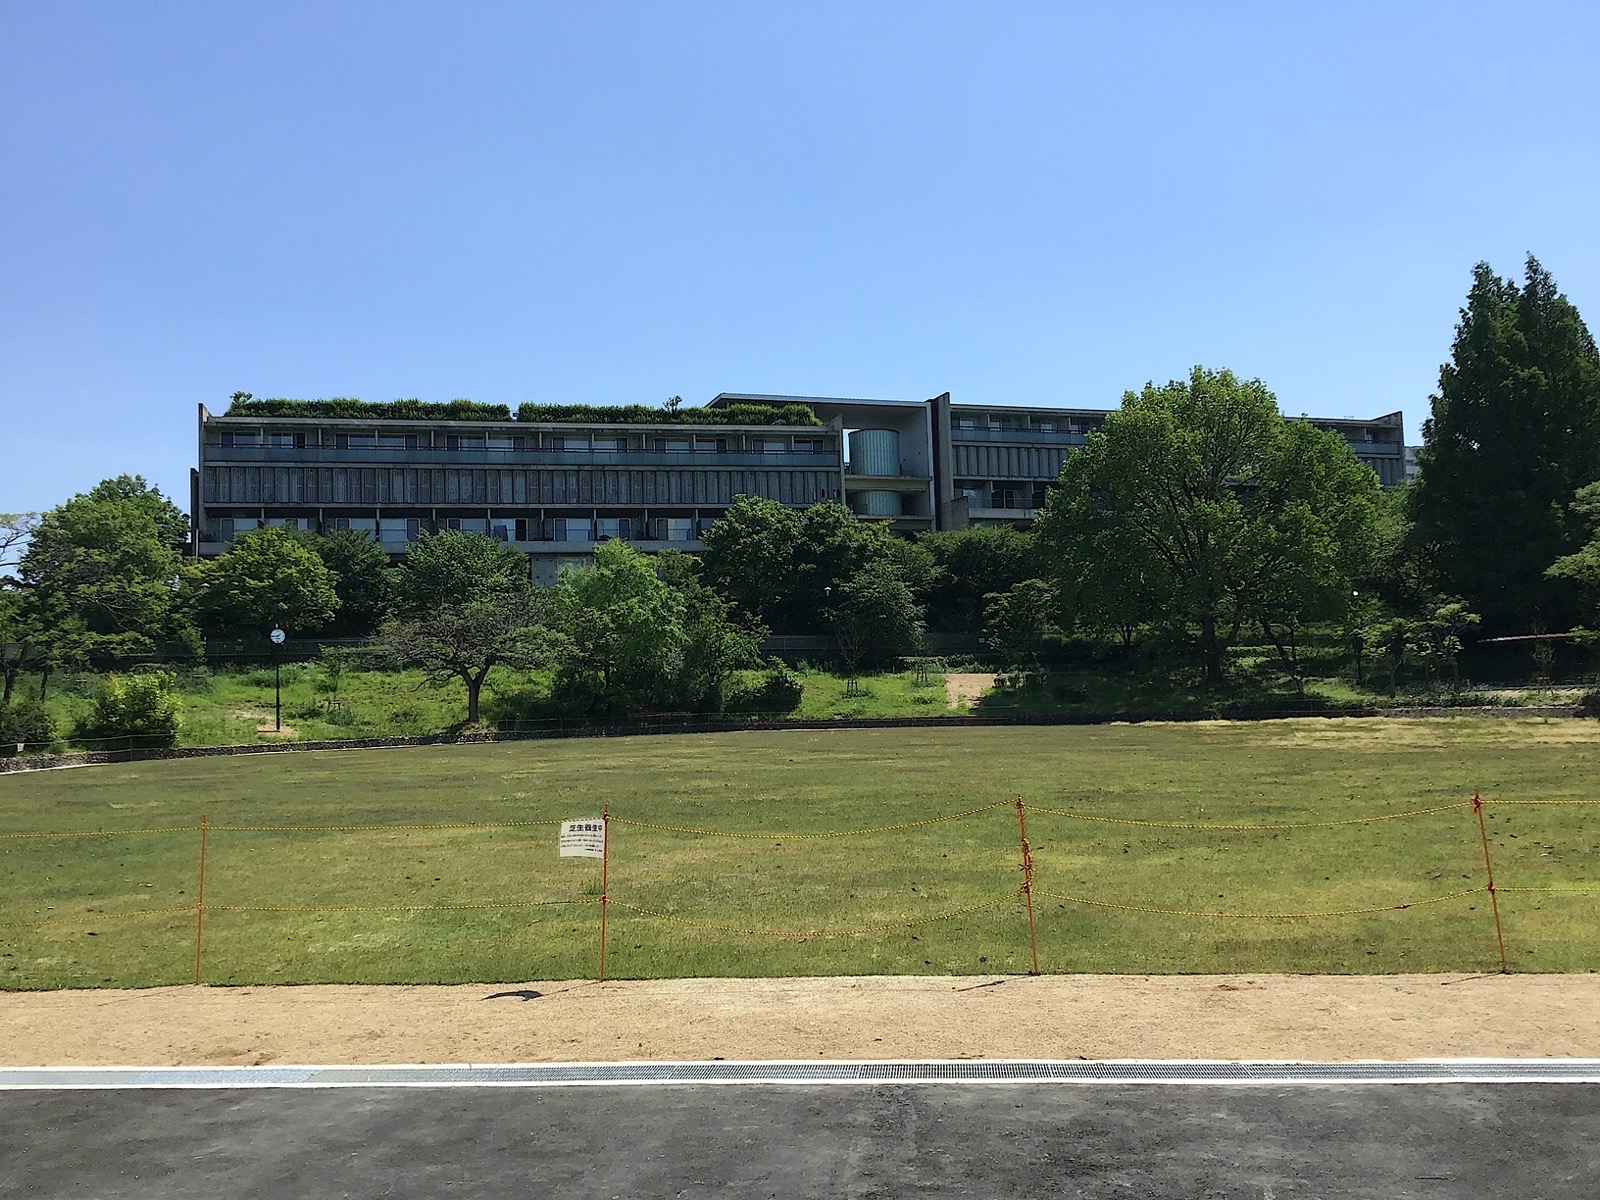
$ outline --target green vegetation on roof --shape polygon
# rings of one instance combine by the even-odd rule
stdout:
[[[669,408],[640,405],[608,406],[522,403],[516,411],[515,421],[533,423],[815,426],[822,424],[810,406],[794,403],[780,406],[748,403],[719,408]],[[309,418],[389,421],[398,420],[507,421],[513,419],[508,405],[479,403],[464,398],[441,403],[402,398],[391,402],[371,402],[342,397],[315,400],[257,399],[242,393],[235,397],[224,415],[266,418]]]
[[[271,418],[321,418],[328,419],[505,421],[512,419],[509,407],[503,404],[489,404],[460,399],[444,402],[425,402],[418,399],[400,399],[389,402],[366,402],[356,398],[338,397],[326,399],[302,400],[275,398],[258,400],[246,396],[234,398],[225,415]]]
[[[517,421],[540,423],[575,423],[814,426],[821,423],[811,408],[802,404],[775,406],[760,404],[736,404],[721,408],[682,408],[672,409],[642,405],[611,406],[559,405],[524,403],[517,409]]]

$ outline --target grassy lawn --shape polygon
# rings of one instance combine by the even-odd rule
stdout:
[[[1600,723],[1464,719],[751,733],[182,760],[0,776],[0,832],[177,828],[179,832],[64,840],[0,839],[0,988],[182,983],[193,976],[197,825],[203,812],[213,826],[418,824],[545,821],[596,815],[608,803],[614,816],[608,973],[626,977],[1026,971],[1027,927],[1014,893],[1019,881],[1014,792],[1026,797],[1040,893],[1036,907],[1041,968],[1051,972],[1374,972],[1495,969],[1493,924],[1482,892],[1398,912],[1279,920],[1171,916],[1084,905],[1080,899],[1150,908],[1253,913],[1321,912],[1423,901],[1484,884],[1481,847],[1470,809],[1341,827],[1224,831],[1097,823],[1043,813],[1044,808],[1154,822],[1279,823],[1378,816],[1484,797],[1500,887],[1600,886],[1600,805],[1515,806],[1513,800],[1600,800]],[[556,857],[552,825],[457,829],[211,833],[207,849],[205,978],[209,983],[501,981],[590,975],[595,971],[599,862]],[[1510,959],[1518,971],[1600,970],[1600,895],[1506,891],[1501,899]],[[908,822],[988,804],[1002,805],[966,819],[851,837],[706,838],[628,822],[771,834],[814,834]],[[554,907],[362,912],[228,911],[237,908],[521,903],[578,900]],[[992,900],[1002,903],[950,919],[852,934],[849,930],[935,916]]]

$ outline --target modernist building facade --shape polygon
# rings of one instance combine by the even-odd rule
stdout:
[[[1066,458],[1108,415],[1105,410],[956,405],[946,394],[925,402],[723,394],[709,405],[805,403],[819,416],[819,426],[553,423],[215,415],[199,407],[198,465],[190,484],[195,553],[206,557],[223,552],[239,532],[263,526],[363,530],[398,555],[424,531],[455,529],[492,535],[532,555],[535,579],[550,583],[563,567],[585,563],[598,541],[622,537],[644,550],[701,550],[700,534],[740,495],[762,496],[798,508],[833,499],[902,533],[1032,521]],[[1311,418],[1313,425],[1338,431],[1387,487],[1402,482],[1405,466],[1401,413],[1363,421]]]

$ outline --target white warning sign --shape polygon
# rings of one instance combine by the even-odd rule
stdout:
[[[602,819],[562,821],[559,834],[559,857],[587,857],[600,858],[604,856],[605,829]]]

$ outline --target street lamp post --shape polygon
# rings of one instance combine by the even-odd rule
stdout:
[[[278,649],[286,640],[286,632],[280,627],[275,625],[268,636],[272,645],[275,686],[275,730],[281,731],[281,670]]]

